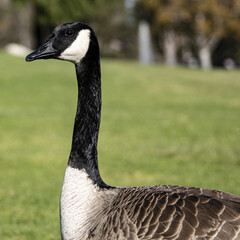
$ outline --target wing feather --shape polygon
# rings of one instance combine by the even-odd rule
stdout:
[[[217,191],[213,191],[206,189],[191,188],[172,186],[155,186],[151,187],[122,188],[118,196],[113,204],[115,211],[125,210],[127,221],[131,223],[135,228],[132,233],[137,235],[137,239],[192,239],[219,239],[224,240],[231,239],[240,240],[240,198],[233,195]],[[124,237],[129,236],[129,230],[124,230]]]
[[[141,187],[119,188],[115,190],[118,192],[109,207],[106,213],[107,217],[107,221],[103,223],[103,227],[99,227],[101,233],[97,239],[110,240],[186,240],[240,240],[240,197],[234,195],[206,189],[171,186],[162,186]]]

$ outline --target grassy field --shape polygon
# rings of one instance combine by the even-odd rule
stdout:
[[[141,66],[136,63],[113,60],[103,60],[102,67],[103,108],[99,144],[99,163],[102,177],[108,184],[120,186],[165,184],[196,186],[222,190],[240,195],[240,71],[229,72],[220,70],[209,71],[191,70],[182,68],[170,69],[156,65],[150,66]],[[72,64],[58,61],[39,61],[27,63],[21,58],[12,57],[1,53],[0,58],[1,73],[0,78],[0,218],[0,240],[60,239],[58,205],[64,172],[70,149],[71,139],[77,96],[75,73]]]

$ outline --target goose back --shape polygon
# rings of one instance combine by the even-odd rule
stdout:
[[[140,187],[118,188],[110,191],[118,192],[117,196],[113,198],[110,206],[105,210],[107,218],[102,223],[98,222],[90,232],[88,239],[122,239],[134,239],[155,240],[159,239],[198,240],[210,239],[221,240],[240,240],[240,198],[231,194],[206,189],[171,186],[163,186]]]

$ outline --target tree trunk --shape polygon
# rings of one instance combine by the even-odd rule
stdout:
[[[18,43],[23,45],[29,48],[33,47],[33,41],[34,9],[34,5],[33,1],[29,1],[22,3],[18,5],[12,0],[3,0],[5,1],[0,0],[0,46],[4,46],[9,43]]]
[[[206,70],[210,69],[211,67],[212,69],[211,51],[211,47],[208,44],[204,44],[206,45],[200,46],[198,51],[201,67]]]
[[[206,38],[208,37],[201,35],[197,36],[196,41],[198,48],[198,52],[200,63],[202,68],[207,70],[208,69],[212,68],[212,60],[211,58],[213,50],[220,38],[218,35],[213,33],[211,36],[211,37]]]
[[[34,8],[33,3],[29,1],[20,8],[16,15],[16,16],[18,23],[18,28],[15,30],[17,30],[18,38],[19,43],[29,48],[32,48],[33,46],[33,34],[34,12]]]
[[[148,23],[144,21],[142,21],[139,23],[138,32],[138,48],[139,58],[139,62],[143,64],[149,64],[152,62],[153,58],[152,48],[151,39],[150,27]]]
[[[177,51],[176,42],[176,35],[174,31],[173,30],[169,30],[165,32],[164,37],[164,41],[163,45],[164,49],[164,56],[165,62],[168,66],[172,67],[176,66],[177,62],[176,51]]]
[[[11,8],[11,1],[9,0],[0,0],[0,47],[4,47],[8,41],[8,33],[11,28],[10,24],[11,16],[9,9]]]

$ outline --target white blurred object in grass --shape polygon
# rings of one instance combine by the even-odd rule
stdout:
[[[25,56],[31,52],[32,50],[23,45],[15,43],[10,43],[5,46],[5,51],[10,54],[12,55],[19,56]]]

